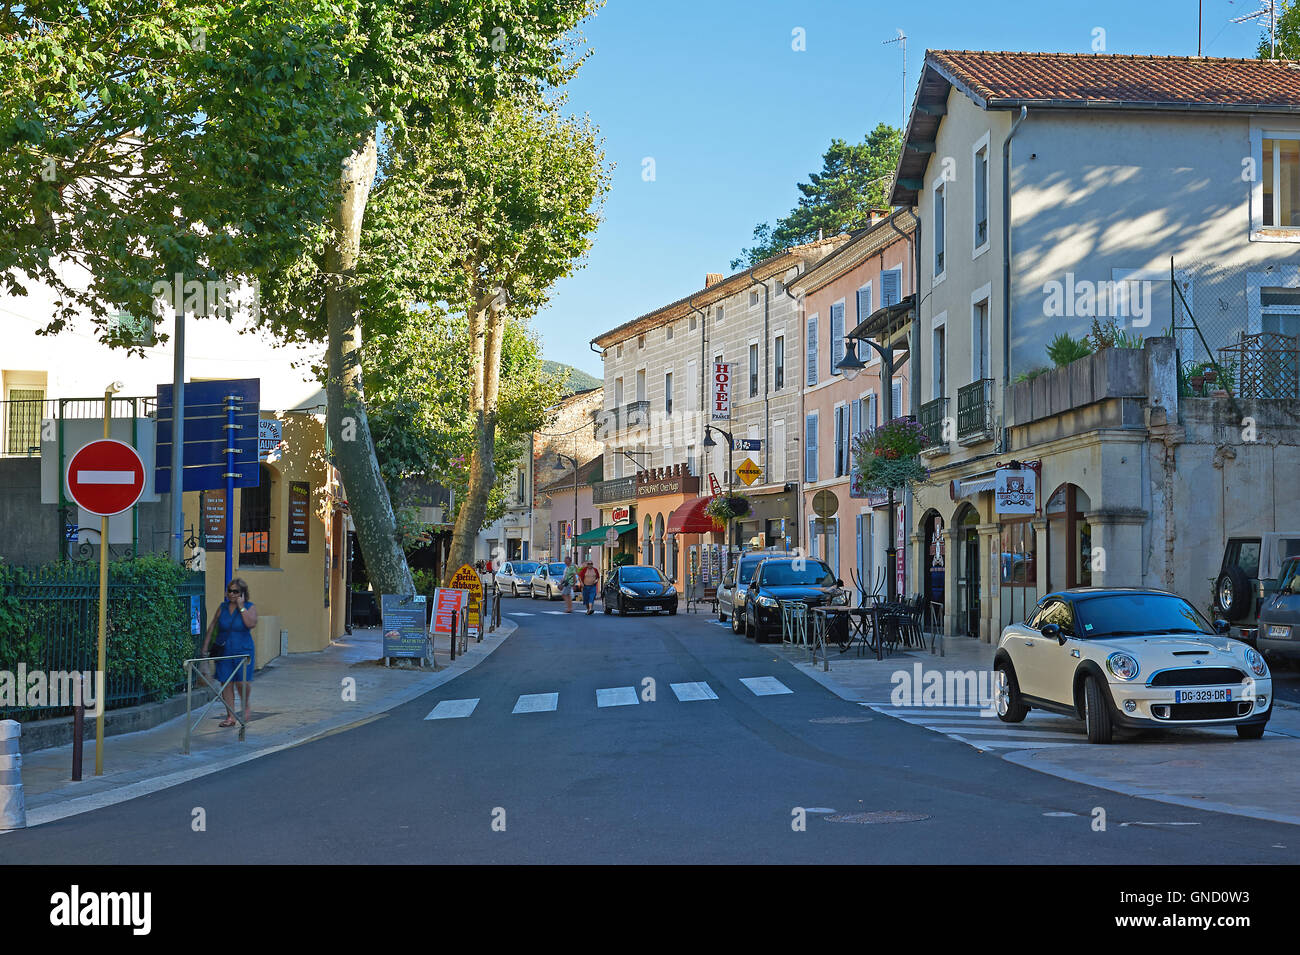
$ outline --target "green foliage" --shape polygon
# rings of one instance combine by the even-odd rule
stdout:
[[[635,555],[627,553],[619,553],[614,556],[611,564],[615,567],[631,564],[635,564],[636,560]]]
[[[928,480],[929,473],[921,461],[920,452],[928,446],[928,436],[925,428],[913,419],[899,418],[856,436],[851,447],[863,487],[872,488],[902,488]]]
[[[742,517],[751,511],[751,501],[746,495],[734,492],[714,496],[708,501],[703,512],[708,515],[719,529],[724,528],[729,521],[738,517]]]
[[[1300,59],[1300,8],[1294,0],[1280,0],[1276,23],[1277,45],[1276,58],[1284,60],[1293,60]],[[1265,16],[1255,21],[1262,27],[1261,38],[1257,48],[1257,59],[1269,59],[1273,57],[1269,18]]]
[[[1066,332],[1061,332],[1052,341],[1047,348],[1047,355],[1057,368],[1063,367],[1093,352],[1093,347],[1086,338],[1074,339]]]
[[[861,228],[868,223],[870,209],[890,209],[889,190],[901,151],[902,135],[901,130],[881,122],[860,143],[851,144],[841,139],[833,139],[823,156],[823,166],[820,172],[810,173],[808,182],[796,185],[801,195],[795,208],[772,227],[763,222],[756,226],[752,237],[754,244],[729,263],[733,270],[751,266],[792,246],[817,240],[819,233],[827,237]]]
[[[1017,383],[1031,381],[1052,369],[1043,366],[1032,368],[1017,375],[1014,380]]]
[[[195,642],[190,633],[188,602],[177,593],[188,572],[161,554],[148,554],[133,559],[113,562],[110,566],[110,584],[122,596],[110,596],[107,664],[110,683],[121,677],[129,683],[138,681],[145,693],[157,700],[169,696],[184,678],[183,660],[194,655]]]
[[[1136,333],[1131,333],[1119,326],[1115,319],[1110,319],[1104,324],[1094,317],[1089,337],[1093,347],[1097,351],[1112,347],[1139,349],[1143,347],[1143,336]]]
[[[431,569],[412,569],[412,575],[415,586],[415,593],[432,600],[435,590],[441,585],[437,576]]]

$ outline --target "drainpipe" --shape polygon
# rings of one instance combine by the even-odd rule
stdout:
[[[796,494],[796,521],[795,536],[796,540],[801,536],[804,517],[804,496],[802,485],[807,477],[804,473],[804,458],[806,451],[804,444],[806,421],[806,407],[804,403],[806,384],[806,368],[801,367],[802,374],[799,392],[799,419],[795,422],[796,432],[799,436],[796,440],[800,447],[799,472],[801,478],[799,490]],[[803,337],[804,327],[804,312],[801,299],[791,294],[788,282],[784,287],[784,292],[795,304],[795,317],[797,336],[802,345],[802,350],[806,361],[807,344]],[[797,277],[802,274],[803,269],[799,269]],[[811,541],[806,542],[811,546]]]
[[[706,406],[706,389],[705,382],[709,376],[707,368],[707,318],[704,312],[694,305],[692,296],[687,299],[688,307],[700,316],[701,340],[700,377],[698,408],[703,416]],[[700,470],[707,470],[707,463]]]
[[[920,404],[920,351],[921,347],[919,273],[919,240],[921,225],[920,219],[912,210],[907,209],[915,224],[914,233],[910,236],[898,227],[896,220],[898,213],[891,215],[888,220],[893,230],[907,240],[913,271],[913,289],[916,299],[911,335],[909,362],[912,366],[909,384],[909,406],[914,416]],[[904,575],[906,580],[908,561],[907,547],[915,516],[914,493],[910,486],[906,491],[903,503],[904,511]],[[925,592],[926,575],[922,566],[922,572],[918,573],[918,587]],[[891,538],[897,535],[897,527],[891,526],[890,530]],[[891,573],[896,573],[896,568],[891,568]],[[898,415],[899,409],[893,409]]]
[[[770,454],[770,366],[769,295],[766,283],[757,281],[754,276],[754,268],[750,268],[749,275],[751,286],[756,285],[762,288],[764,304],[763,339],[763,393],[764,397],[763,466],[765,482],[770,480]]]
[[[1008,451],[1009,445],[1005,424],[1008,416],[1006,405],[1010,382],[1011,289],[1011,234],[1010,160],[1011,142],[1027,115],[1027,107],[1022,106],[1020,112],[1003,143],[1002,205],[1003,209],[1003,337],[1003,364],[1002,425],[1001,450]]]

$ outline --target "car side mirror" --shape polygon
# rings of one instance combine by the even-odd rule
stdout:
[[[1227,635],[1230,631],[1230,622],[1222,618],[1217,618],[1214,622],[1214,629],[1216,634],[1223,635]]]
[[[1060,626],[1055,623],[1049,623],[1041,626],[1040,631],[1045,638],[1052,639],[1057,639],[1060,645],[1064,645],[1066,641],[1065,637],[1061,632]]]

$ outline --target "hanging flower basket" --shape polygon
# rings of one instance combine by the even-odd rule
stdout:
[[[730,520],[748,514],[751,508],[749,499],[741,494],[732,493],[718,495],[712,498],[705,506],[704,513],[712,519],[714,524],[719,530],[723,529]]]
[[[926,430],[913,419],[900,418],[857,436],[853,442],[852,451],[863,487],[901,489],[927,480],[930,474],[920,459],[920,453],[927,445]]]

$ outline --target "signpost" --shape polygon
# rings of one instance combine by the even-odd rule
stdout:
[[[752,451],[757,452],[762,450],[762,440],[753,438],[736,438],[735,443],[734,450],[748,452]]]
[[[465,610],[467,617],[468,636],[478,638],[480,633],[481,613],[483,602],[483,583],[474,568],[468,564],[464,564],[454,573],[450,583],[451,588],[465,591],[468,595],[468,601]]]
[[[762,469],[751,459],[747,457],[737,469],[736,473],[748,487],[762,476]]]
[[[829,546],[829,519],[836,515],[838,508],[838,498],[835,493],[827,489],[823,489],[815,494],[812,502],[813,510],[822,523],[823,558],[829,565],[830,561]]]
[[[137,452],[127,444],[109,438],[112,393],[117,390],[116,386],[104,394],[104,438],[84,445],[70,459],[65,476],[65,483],[69,495],[79,506],[101,518],[100,539],[99,597],[97,670],[100,675],[106,673],[106,645],[108,586],[108,518],[132,507],[144,491],[145,467]],[[104,706],[101,699],[96,722],[96,776],[103,775]]]
[[[613,548],[618,543],[618,531],[612,526],[606,530],[606,543],[608,547]]]

